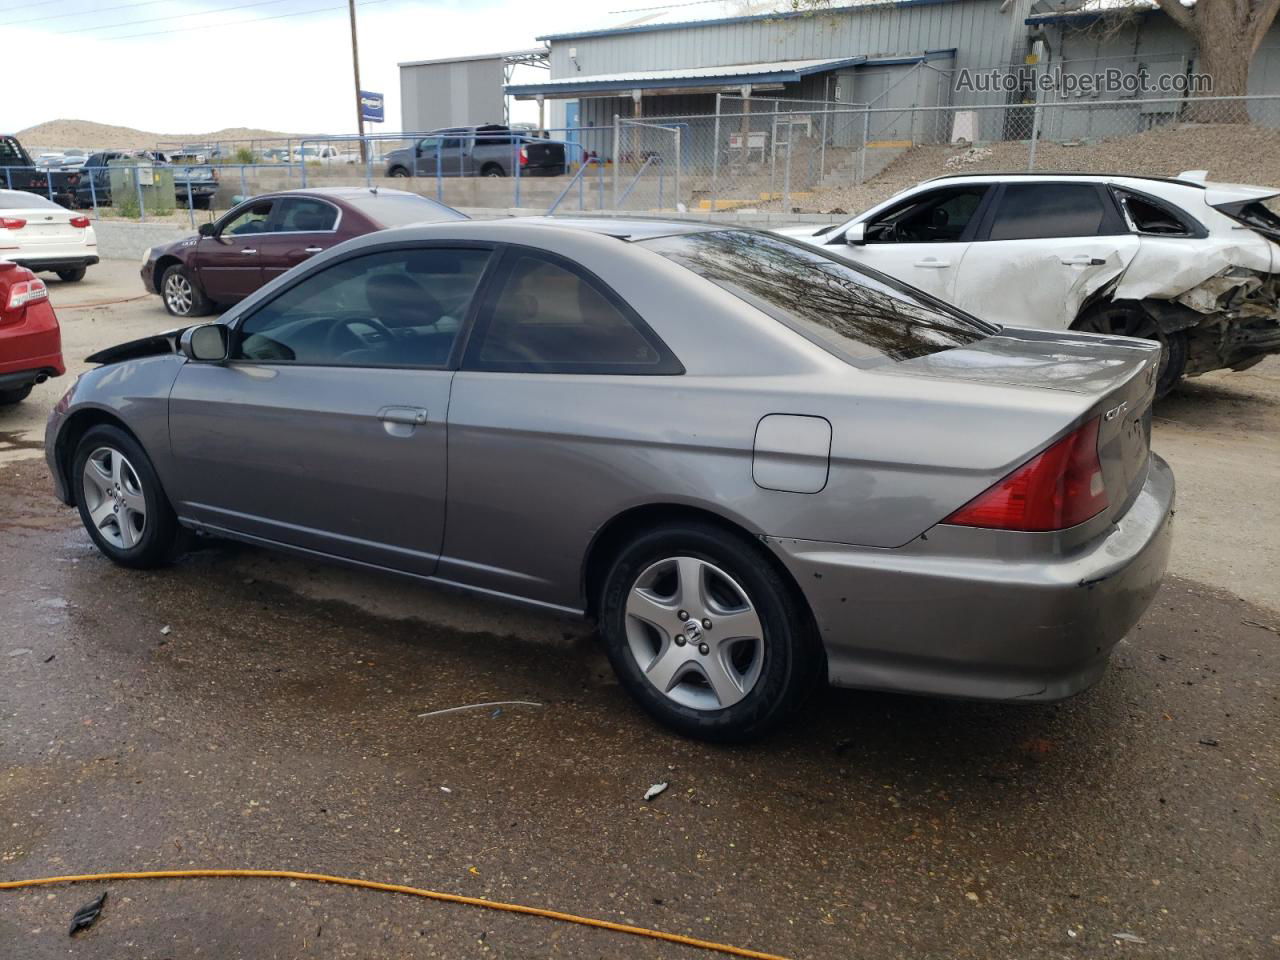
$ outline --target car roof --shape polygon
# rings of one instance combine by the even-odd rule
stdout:
[[[597,233],[635,242],[659,237],[704,232],[727,228],[723,225],[670,218],[616,217],[606,216],[562,216],[511,218],[501,222],[558,227]]]
[[[988,178],[994,180],[1015,178],[1019,179],[1042,180],[1078,179],[1102,182],[1118,180],[1134,180],[1160,182],[1204,189],[1205,183],[1182,178],[1130,173],[1101,173],[1042,171],[976,171],[947,174],[921,181],[927,183],[956,179],[979,179]]]
[[[256,196],[252,199],[263,199],[284,196],[312,196],[335,199],[356,199],[372,196],[384,195],[397,196],[422,196],[413,192],[386,188],[376,188],[361,186],[333,186],[331,187],[311,187],[280,190],[267,192]],[[430,201],[434,198],[424,197]]]

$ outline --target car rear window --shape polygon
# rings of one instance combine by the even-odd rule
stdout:
[[[730,292],[847,361],[859,365],[880,360],[905,360],[972,343],[995,333],[998,329],[885,275],[837,260],[822,252],[773,235],[743,230],[726,230],[673,235],[640,242],[644,245]]]
[[[385,227],[394,227],[416,223],[469,219],[466,215],[434,200],[414,194],[371,194],[354,198],[346,198],[346,202],[361,213]]]

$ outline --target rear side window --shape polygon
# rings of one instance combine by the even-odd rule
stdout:
[[[534,254],[513,253],[504,262],[464,364],[467,369],[518,372],[573,373],[674,374],[684,371],[669,350],[617,296],[570,264]]]
[[[989,240],[1008,240],[1079,237],[1109,235],[1121,232],[1108,216],[1101,192],[1094,183],[1019,183],[1006,185],[1000,199],[989,234]]]
[[[318,232],[333,231],[338,220],[338,210],[332,204],[312,198],[296,197],[283,199],[278,222],[274,230],[280,232]]]
[[[1165,204],[1152,198],[1141,196],[1125,191],[1117,191],[1117,195],[1135,231],[1146,234],[1183,237],[1194,236],[1203,232],[1202,228],[1197,224],[1194,228],[1189,219]]]
[[[883,359],[904,360],[972,343],[995,333],[998,329],[879,273],[860,268],[776,236],[743,230],[723,230],[663,237],[641,243],[725,289],[846,360],[856,364]]]
[[[424,222],[452,221],[469,219],[465,214],[434,200],[415,194],[397,192],[391,193],[377,193],[372,191],[366,195],[344,198],[349,205],[368,218],[384,227],[392,227]]]

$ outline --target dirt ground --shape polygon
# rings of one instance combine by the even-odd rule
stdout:
[[[37,447],[44,414],[68,381],[44,384],[25,405],[0,414],[0,591],[0,880],[83,871],[199,867],[274,867],[367,877],[649,926],[799,958],[1277,957],[1280,951],[1280,597],[1277,593],[1280,362],[1190,382],[1157,409],[1154,447],[1173,463],[1180,485],[1173,575],[1096,688],[1060,705],[973,704],[830,690],[777,738],[746,748],[714,748],[670,735],[650,724],[618,688],[589,633],[579,625],[484,601],[224,543],[196,551],[168,570],[140,573],[116,568],[95,553],[74,514],[52,500]],[[287,881],[123,881],[0,894],[0,957],[47,958],[692,957],[712,954],[527,917]],[[172,325],[154,298],[86,308],[138,292],[134,264],[103,263],[80,285],[52,285],[70,355]],[[70,914],[106,889],[103,919],[70,941]],[[542,704],[422,718],[433,710],[498,699]],[[671,787],[649,804],[640,797],[661,780]]]

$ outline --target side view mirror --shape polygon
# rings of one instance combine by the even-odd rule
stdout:
[[[198,234],[202,237],[210,237],[214,235],[216,231],[216,226],[212,223],[206,222],[201,224],[198,229]]]
[[[844,233],[844,240],[846,244],[853,245],[862,245],[866,243],[865,234],[865,224],[861,223],[855,223],[848,227]]]
[[[225,325],[217,323],[209,323],[188,328],[182,333],[179,344],[181,352],[188,360],[198,362],[221,362],[226,360],[229,352],[229,331]]]

